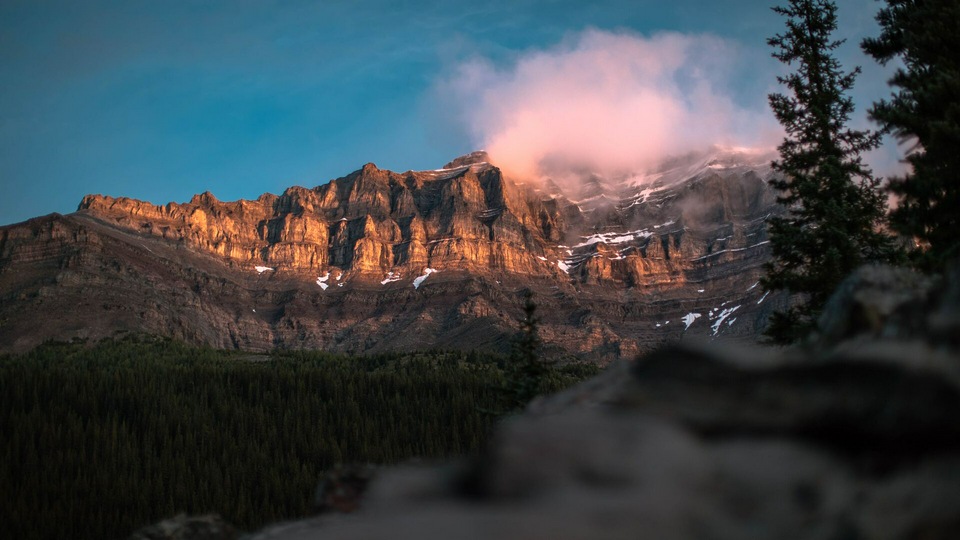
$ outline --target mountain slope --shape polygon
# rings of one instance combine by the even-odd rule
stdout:
[[[356,353],[434,347],[505,349],[519,319],[521,290],[532,289],[542,317],[541,333],[551,356],[602,361],[633,355],[665,340],[691,336],[754,339],[771,304],[754,285],[767,254],[764,218],[775,209],[763,159],[720,150],[673,161],[647,177],[593,178],[546,178],[535,184],[518,184],[502,173],[482,152],[462,157],[435,171],[395,173],[368,164],[351,174],[312,189],[293,186],[280,195],[265,194],[252,201],[220,202],[210,192],[195,196],[189,203],[158,206],[131,199],[87,195],[75,214],[47,216],[0,229],[0,348],[22,351],[48,338],[105,337],[119,331],[147,331],[214,346],[264,350],[275,348],[319,348]]]

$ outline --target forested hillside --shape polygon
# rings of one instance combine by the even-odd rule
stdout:
[[[0,357],[0,521],[11,538],[121,538],[144,524],[179,513],[217,512],[247,531],[265,523],[309,514],[314,490],[322,473],[338,463],[396,463],[413,457],[436,458],[475,453],[481,446],[498,410],[503,410],[504,359],[464,353],[428,353],[357,358],[315,352],[279,353],[268,357],[193,348],[172,341],[137,338],[89,346],[48,344],[26,355]],[[588,367],[575,366],[553,371],[543,388],[559,389],[596,370]]]

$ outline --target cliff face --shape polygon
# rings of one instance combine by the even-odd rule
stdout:
[[[753,337],[764,314],[756,282],[766,251],[764,219],[774,208],[763,165],[748,165],[741,158],[728,163],[714,155],[693,157],[643,178],[580,178],[562,191],[550,177],[531,184],[516,184],[477,152],[432,171],[396,173],[368,164],[351,174],[312,189],[293,186],[280,195],[265,194],[252,201],[220,202],[210,192],[195,196],[188,203],[159,206],[131,199],[92,195],[84,198],[76,214],[41,218],[3,228],[0,237],[0,342],[6,350],[21,350],[47,338],[102,337],[118,330],[149,331],[213,345],[256,349],[311,347],[358,352],[431,346],[484,347],[505,350],[519,314],[519,290],[533,289],[543,318],[541,331],[551,355],[605,360],[631,355],[655,343],[685,335]],[[742,322],[734,327],[733,310]]]
[[[188,203],[156,206],[136,200],[95,195],[84,197],[78,212],[130,230],[181,242],[193,249],[215,254],[237,265],[269,267],[283,273],[314,274],[332,271],[355,279],[382,280],[389,274],[402,275],[435,266],[480,271],[494,270],[519,274],[543,274],[546,266],[537,260],[565,230],[556,204],[548,205],[506,181],[498,169],[484,163],[426,172],[393,173],[368,164],[352,174],[313,189],[292,187],[279,196],[265,194],[254,201],[220,202],[210,192],[196,196]]]

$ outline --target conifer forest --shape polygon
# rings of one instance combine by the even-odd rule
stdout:
[[[339,464],[384,464],[476,454],[497,416],[490,411],[505,411],[505,359],[473,353],[428,352],[355,358],[318,352],[281,352],[263,356],[190,347],[170,340],[138,337],[95,344],[47,344],[25,355],[0,357],[0,486],[0,518],[6,538],[31,539],[58,538],[91,539],[122,538],[141,526],[181,512],[192,514],[217,512],[242,529],[252,530],[264,524],[311,514],[312,496],[322,473]],[[553,369],[542,382],[544,391],[557,390],[596,372],[594,367],[578,365]]]

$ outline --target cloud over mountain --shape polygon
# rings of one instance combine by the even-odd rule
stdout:
[[[553,48],[523,52],[507,65],[497,65],[483,57],[461,63],[439,86],[441,93],[453,101],[455,110],[479,145],[487,149],[495,162],[516,176],[534,176],[543,160],[557,160],[612,172],[625,169],[636,170],[651,166],[665,156],[700,150],[714,144],[774,146],[781,134],[761,94],[746,106],[734,99],[731,82],[741,65],[739,45],[711,35],[694,35],[666,32],[646,37],[637,34],[590,29],[574,35]]]

